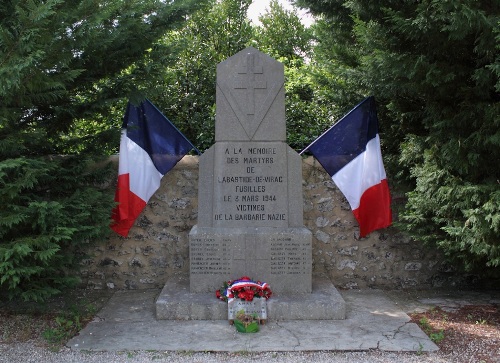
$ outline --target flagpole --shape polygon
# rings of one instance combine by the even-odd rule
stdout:
[[[167,119],[171,126],[187,141],[198,154],[199,155],[201,155],[201,153],[185,136],[167,117],[148,99],[146,98],[150,105],[154,107],[161,115]]]
[[[329,132],[332,128],[336,126],[344,119],[348,116],[355,110],[363,103],[371,97],[373,96],[369,96],[360,102],[332,126],[324,132],[318,137],[310,144],[298,154],[301,155],[306,151],[314,144],[323,136]]]

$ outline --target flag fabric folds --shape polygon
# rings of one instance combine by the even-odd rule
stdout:
[[[329,174],[334,182],[347,199],[360,227],[360,237],[364,237],[372,231],[389,226],[392,222],[392,217],[390,205],[390,194],[382,159],[378,129],[378,120],[375,107],[375,101],[373,96],[365,99],[333,126],[300,153],[309,150]]]
[[[112,212],[112,220],[111,229],[122,236],[126,237],[130,229],[150,198],[160,186],[160,182],[163,176],[176,165],[176,163],[194,147],[185,137],[149,100],[145,100],[137,107],[129,102],[126,111],[124,119],[120,145],[118,181],[115,197],[117,204]]]

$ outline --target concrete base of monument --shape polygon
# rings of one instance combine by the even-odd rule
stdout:
[[[276,293],[267,303],[267,312],[268,320],[279,321],[304,320],[345,320],[346,306],[343,298],[328,278],[321,276],[313,276],[312,287],[312,293],[308,294],[281,295]],[[156,318],[160,320],[227,320],[228,316],[227,303],[216,299],[215,292],[211,293],[191,293],[189,287],[189,277],[181,275],[173,277],[167,282],[156,301]]]

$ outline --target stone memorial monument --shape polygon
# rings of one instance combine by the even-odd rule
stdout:
[[[217,72],[215,144],[200,157],[199,193],[198,202],[198,224],[190,231],[190,292],[214,291],[226,280],[247,276],[268,282],[275,292],[310,293],[312,280],[311,232],[303,226],[302,171],[301,157],[285,143],[286,135],[284,89],[284,68],[282,64],[253,48],[247,48],[218,65]]]
[[[215,300],[214,293],[227,280],[248,276],[256,280],[267,281],[274,293],[268,304],[270,318],[315,319],[343,319],[345,315],[344,302],[329,280],[312,281],[312,233],[303,225],[302,158],[286,144],[284,65],[252,47],[243,50],[219,64],[217,70],[215,144],[199,158],[198,221],[189,234],[190,268],[189,280],[178,278],[168,282],[157,301],[157,319],[226,319],[228,305]],[[213,299],[215,306],[211,306],[209,295]]]

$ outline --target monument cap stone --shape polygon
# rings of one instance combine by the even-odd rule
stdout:
[[[228,141],[286,141],[284,77],[284,65],[252,47],[249,47],[241,51],[217,65],[216,113],[215,142]]]

